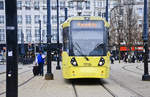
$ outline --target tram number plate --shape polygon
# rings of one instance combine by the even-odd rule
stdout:
[[[90,63],[84,63],[84,66],[92,66],[92,64]]]

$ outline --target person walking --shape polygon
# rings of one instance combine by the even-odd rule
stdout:
[[[37,56],[37,62],[39,66],[39,71],[41,76],[45,75],[44,74],[44,70],[43,72],[44,66],[44,58],[42,58],[42,51],[39,51],[39,54]]]
[[[111,64],[114,64],[114,57],[112,56],[110,56]]]

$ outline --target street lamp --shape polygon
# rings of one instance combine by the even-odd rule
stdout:
[[[142,80],[145,81],[150,81],[150,77],[148,69],[148,52],[149,54],[148,45],[148,15],[147,10],[148,12],[148,6],[146,5],[148,5],[147,1],[149,0],[144,0],[144,25],[143,34],[144,48],[145,49],[144,56],[144,75],[142,76]]]

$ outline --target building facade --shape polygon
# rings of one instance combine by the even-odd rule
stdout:
[[[47,0],[17,0],[17,11],[18,15],[17,19],[18,25],[18,43],[32,44],[36,44],[40,42],[40,38],[41,39],[41,43],[46,43],[47,41],[47,16]],[[65,20],[65,12],[64,10],[66,6],[68,10],[68,17],[77,16],[96,16],[105,17],[105,14],[106,0],[81,0],[84,2],[80,2],[76,0],[59,0],[59,24],[63,23]],[[57,42],[57,0],[51,0],[51,22],[52,28],[51,26],[52,38],[52,42],[55,43]],[[5,16],[5,2],[4,0],[0,0],[0,44],[5,44],[6,42],[6,31],[5,27],[6,23]],[[143,18],[143,0],[136,0],[139,1],[139,2],[136,8],[138,14],[141,18],[138,20],[139,24],[142,24]],[[109,0],[109,12],[115,7],[116,6],[117,6],[119,1],[117,0]],[[60,42],[62,38],[61,35],[61,30],[60,31]],[[41,30],[40,27],[40,21],[41,23]],[[110,17],[110,13],[109,13],[109,17]],[[60,28],[61,29],[61,25]]]

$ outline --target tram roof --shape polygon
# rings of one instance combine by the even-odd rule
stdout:
[[[105,27],[109,27],[109,23],[103,18],[96,16],[87,16],[89,17],[85,16],[74,16],[76,17],[71,17],[66,20],[62,25],[63,28],[68,27],[70,26],[70,22],[73,20],[85,20],[85,18],[89,18],[89,20],[100,20],[104,21],[105,25]]]

